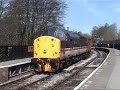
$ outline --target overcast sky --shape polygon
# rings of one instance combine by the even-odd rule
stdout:
[[[120,0],[65,0],[67,4],[68,9],[67,7],[66,14],[64,20],[65,27],[70,27],[70,30],[81,31],[82,33],[86,33],[90,34],[93,26],[102,25],[104,25],[106,23],[113,24],[111,23],[116,23],[118,27],[119,30],[120,28]]]

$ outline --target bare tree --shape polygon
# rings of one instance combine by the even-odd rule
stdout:
[[[4,17],[2,16],[6,16],[5,15],[9,6],[9,0],[0,0],[0,19]]]
[[[120,29],[118,32],[118,39],[120,39]]]
[[[2,30],[8,33],[5,34],[8,35],[16,35],[17,42],[13,39],[13,42],[16,42],[15,44],[19,44],[25,45],[29,43],[33,42],[34,37],[36,33],[39,33],[39,36],[45,34],[47,34],[48,30],[54,27],[63,27],[62,19],[64,14],[65,6],[66,6],[64,1],[62,0],[10,0],[9,5],[9,9],[8,7],[7,12],[5,16],[2,21],[3,24],[0,25],[3,29]],[[4,27],[5,26],[7,27]]]
[[[110,25],[106,23],[105,25],[101,26],[94,26],[92,31],[92,35],[93,39],[97,37],[98,38],[102,38],[106,41],[114,40],[118,39],[118,38],[117,34],[118,36],[117,32],[117,28],[115,23]]]

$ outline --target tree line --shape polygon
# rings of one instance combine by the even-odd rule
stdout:
[[[120,39],[120,33],[117,28],[116,23],[110,24],[106,23],[105,25],[98,26],[94,26],[92,30],[92,35],[93,41],[98,41],[96,42],[104,41],[108,41]]]
[[[66,6],[64,0],[1,0],[0,3],[0,45],[25,45],[32,44],[34,39],[39,36],[47,34],[48,30],[52,28],[56,29],[58,28],[62,28],[64,27],[62,19],[63,19]]]

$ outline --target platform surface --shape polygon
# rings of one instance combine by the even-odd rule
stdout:
[[[90,77],[89,78],[89,79],[84,82],[83,80],[83,84],[79,84],[76,88],[73,89],[76,90],[117,90],[115,89],[120,90],[120,51],[115,49],[110,49],[109,47],[110,52],[109,55],[101,67]]]
[[[31,62],[31,58],[25,58],[21,59],[18,59],[9,61],[1,62],[0,63],[0,68],[10,67],[15,66],[22,64],[30,63]]]

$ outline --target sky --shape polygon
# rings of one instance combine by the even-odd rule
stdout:
[[[70,30],[73,31],[81,31],[82,33],[86,33],[91,34],[91,29],[92,31],[93,26],[97,26],[104,25],[106,23],[112,24],[115,23],[117,24],[117,28],[120,30],[120,0],[65,0],[67,5],[67,8],[65,12],[64,24],[67,29],[68,26]]]

